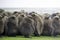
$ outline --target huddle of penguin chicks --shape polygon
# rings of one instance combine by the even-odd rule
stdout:
[[[30,38],[32,35],[37,36],[42,36],[40,35],[45,36],[56,36],[60,34],[60,13],[56,13],[51,15],[47,13],[46,13],[42,15],[39,14],[34,12],[26,13],[28,12],[18,12],[16,11],[12,13],[11,12],[7,12],[3,10],[0,10],[0,37],[3,36],[12,36],[21,35],[25,37]]]

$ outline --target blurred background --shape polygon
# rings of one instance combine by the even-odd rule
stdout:
[[[60,12],[60,0],[0,0],[0,8],[1,8],[7,11],[13,11],[11,12],[16,11],[24,10],[28,12],[35,11],[35,12],[43,14],[43,13],[47,13],[52,14],[53,13]]]

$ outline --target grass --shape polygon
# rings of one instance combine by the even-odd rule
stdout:
[[[32,38],[25,38],[22,36],[11,37],[3,36],[5,37],[1,37],[0,40],[60,40],[60,36],[55,37],[49,36],[42,36],[38,37],[32,36]]]

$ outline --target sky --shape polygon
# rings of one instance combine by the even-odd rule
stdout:
[[[5,8],[5,10],[8,10],[6,8],[10,8],[9,11],[11,11],[11,8],[16,8],[16,9],[13,10],[17,10],[17,8],[25,9],[23,10],[30,11],[35,11],[43,13],[42,12],[44,13],[45,12],[51,13],[56,12],[60,12],[60,0],[0,0],[0,8]]]

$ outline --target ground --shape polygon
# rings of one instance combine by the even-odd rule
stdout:
[[[0,37],[0,40],[60,40],[60,36],[55,37],[51,36],[43,36],[37,37],[33,36],[30,38],[25,38],[22,36],[11,37],[3,36],[5,37]]]

